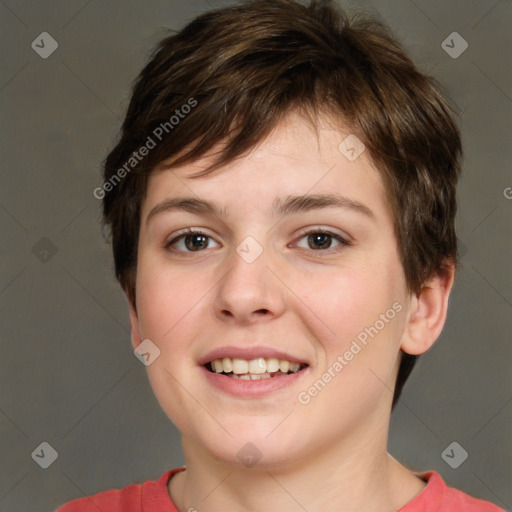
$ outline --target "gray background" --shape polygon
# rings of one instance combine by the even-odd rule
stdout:
[[[2,170],[0,197],[1,255],[0,290],[2,356],[0,360],[0,511],[50,511],[69,499],[158,477],[166,470],[184,463],[177,430],[163,414],[149,386],[143,365],[134,357],[130,346],[126,302],[113,277],[110,251],[99,228],[99,202],[91,193],[100,183],[99,168],[116,135],[128,101],[130,84],[167,27],[177,29],[200,12],[222,4],[213,0],[87,1],[58,0],[46,2],[8,0],[0,2],[2,73],[0,82]],[[418,365],[392,418],[389,452],[415,470],[437,469],[449,484],[511,509],[511,308],[512,304],[511,241],[512,200],[505,197],[507,187],[511,187],[511,2],[507,0],[439,1],[351,1],[344,6],[377,10],[404,43],[421,69],[436,76],[460,111],[466,156],[459,194],[458,235],[462,244],[463,264],[452,293],[447,324],[437,344]],[[30,46],[42,31],[49,32],[60,46],[48,59],[42,59]],[[58,452],[58,459],[47,469],[40,468],[30,455],[45,440]],[[458,469],[450,468],[440,454],[455,440],[470,454]],[[455,60],[440,45],[455,30],[470,44],[467,50]]]

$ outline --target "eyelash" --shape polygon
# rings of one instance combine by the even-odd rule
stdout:
[[[320,228],[314,228],[301,234],[299,240],[313,234],[323,234],[328,235],[340,242],[340,245],[334,248],[313,250],[312,248],[309,252],[316,253],[326,253],[330,254],[333,252],[337,252],[341,250],[345,247],[350,245],[352,243],[343,238],[339,234]],[[206,249],[195,251],[178,251],[175,249],[171,249],[172,245],[176,244],[180,240],[185,237],[191,235],[202,235],[210,239],[214,239],[209,235],[200,229],[188,228],[175,236],[175,237],[163,244],[165,249],[173,250],[176,253],[193,255],[196,252],[201,252]],[[322,254],[318,254],[318,256],[322,256]]]

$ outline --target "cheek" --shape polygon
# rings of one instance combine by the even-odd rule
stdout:
[[[322,322],[314,321],[308,326],[318,342],[318,367],[298,398],[301,404],[311,400],[311,407],[335,417],[346,418],[347,423],[363,421],[363,417],[376,408],[382,398],[390,399],[394,376],[405,312],[396,282],[396,277],[390,272],[381,274],[381,279],[375,279],[376,274],[363,267],[355,271],[353,267],[350,272],[334,274],[329,278],[317,279],[306,288],[308,306],[321,318]],[[323,285],[324,294],[319,294],[316,285]],[[325,413],[319,412],[317,416],[322,417]]]
[[[204,302],[210,299],[205,293],[209,288],[204,281],[192,279],[189,275],[143,257],[139,261],[137,280],[137,305],[141,337],[150,339],[160,349],[160,356],[146,369],[153,391],[161,406],[173,423],[182,431],[190,431],[193,427],[193,420],[198,414],[197,404],[183,389],[187,390],[194,396],[200,396],[194,388],[194,382],[189,380],[191,373],[196,364],[193,359],[191,348],[194,340],[204,335],[205,327]],[[208,417],[201,420],[208,421]]]
[[[201,307],[198,303],[205,292],[200,280],[192,279],[189,275],[182,272],[178,272],[170,267],[149,259],[142,256],[139,260],[137,275],[137,306],[141,331],[141,335],[158,340],[165,345],[178,329],[181,323],[186,323],[187,316],[193,313],[194,307]]]
[[[381,257],[380,259],[368,258],[364,261],[327,273],[316,273],[307,279],[301,278],[301,296],[305,313],[303,319],[309,318],[308,329],[321,344],[320,365],[329,365],[339,357],[351,350],[353,354],[347,353],[351,367],[364,368],[374,368],[385,373],[387,368],[391,369],[397,356],[403,325],[404,313],[401,268],[392,258]]]
[[[336,345],[343,338],[351,338],[369,324],[373,324],[385,310],[391,306],[393,301],[388,300],[389,291],[385,291],[386,285],[380,280],[375,280],[373,272],[364,267],[336,270],[328,274],[319,273],[306,280],[301,277],[300,296],[304,304],[323,327],[324,335],[320,337],[328,347]]]

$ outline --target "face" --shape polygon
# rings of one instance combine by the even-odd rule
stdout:
[[[338,147],[351,131],[340,132],[324,120],[319,123],[318,138],[311,126],[297,114],[290,114],[269,137],[246,156],[227,165],[221,172],[198,179],[188,177],[207,166],[208,158],[183,167],[153,172],[142,207],[136,285],[137,311],[131,314],[134,346],[148,338],[161,352],[147,368],[150,382],[163,410],[191,444],[206,455],[230,464],[242,465],[245,443],[256,445],[261,466],[289,465],[345,442],[386,435],[397,363],[409,302],[390,211],[381,177],[365,151],[351,162]],[[176,202],[185,197],[203,203]]]

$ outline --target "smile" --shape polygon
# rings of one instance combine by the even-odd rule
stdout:
[[[305,363],[292,362],[275,358],[265,358],[261,357],[249,360],[237,358],[232,358],[226,357],[221,359],[214,359],[205,365],[206,369],[213,373],[222,374],[234,379],[245,380],[255,380],[266,379],[285,375],[294,374],[309,366]]]

